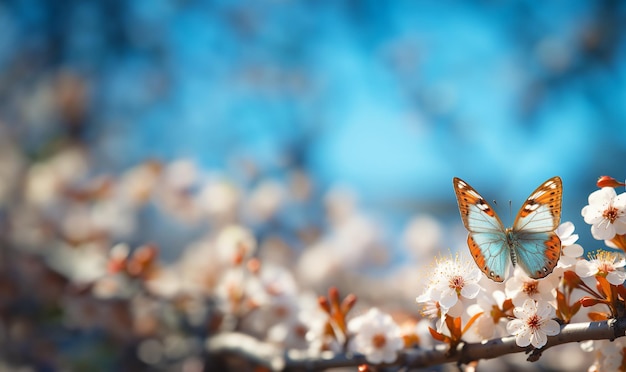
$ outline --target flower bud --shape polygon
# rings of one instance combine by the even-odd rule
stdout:
[[[615,188],[621,186],[626,186],[626,184],[618,181],[615,179],[609,176],[600,176],[597,182],[597,186],[601,188],[606,187],[611,187]]]

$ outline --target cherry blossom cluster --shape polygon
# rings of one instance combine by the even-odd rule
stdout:
[[[356,357],[370,365],[399,363],[399,357],[408,350],[425,349],[442,344],[454,349],[457,345],[513,336],[518,346],[540,349],[567,324],[623,317],[626,306],[625,272],[626,228],[626,196],[615,191],[625,184],[603,176],[581,212],[595,239],[604,241],[608,248],[584,254],[573,224],[565,221],[556,231],[562,243],[562,254],[556,268],[545,278],[536,281],[517,269],[501,284],[490,281],[464,253],[438,258],[429,271],[414,267],[442,249],[443,228],[429,216],[418,216],[409,223],[402,240],[413,263],[373,279],[365,274],[366,268],[386,266],[390,258],[378,224],[359,209],[355,195],[338,188],[317,196],[310,178],[298,171],[281,180],[260,179],[253,170],[236,177],[202,170],[189,160],[169,162],[147,161],[116,175],[93,175],[88,152],[79,147],[71,147],[33,165],[22,159],[1,170],[17,182],[0,186],[0,206],[6,219],[6,242],[0,284],[16,296],[8,310],[28,303],[56,308],[63,326],[74,335],[99,331],[123,344],[120,350],[133,346],[138,362],[157,368],[179,367],[183,369],[241,367],[230,360],[207,354],[209,341],[222,334],[242,334],[282,350],[296,351],[312,360],[339,354]],[[599,371],[625,367],[626,343],[621,338],[614,342],[594,341],[581,345],[594,359],[592,368]],[[5,329],[15,329],[17,317],[9,316]],[[30,329],[42,328],[39,319],[29,319]],[[322,210],[324,222],[310,217]],[[67,356],[58,359],[71,366]]]
[[[433,339],[449,344],[452,349],[461,342],[479,342],[505,336],[514,336],[518,346],[540,349],[546,345],[549,337],[559,334],[562,325],[574,322],[599,321],[623,316],[626,305],[626,289],[623,284],[626,279],[624,252],[626,248],[626,193],[617,194],[615,188],[625,185],[608,177],[603,177],[597,182],[600,189],[589,195],[589,204],[581,210],[586,223],[590,223],[593,237],[604,241],[610,249],[602,249],[589,253],[586,258],[582,257],[584,250],[577,242],[578,237],[571,222],[562,223],[556,232],[562,242],[562,255],[558,264],[551,274],[542,279],[531,279],[518,266],[503,283],[496,283],[486,278],[472,260],[458,255],[451,258],[440,258],[431,273],[425,290],[417,299],[424,316],[435,320],[434,327],[430,329]],[[626,367],[626,348],[622,347],[623,342],[596,341],[584,345],[584,350],[595,351],[595,360],[592,369],[600,371],[622,369]]]
[[[333,284],[342,281],[342,275],[353,275],[358,284],[361,268],[377,263],[367,257],[378,257],[383,262],[385,249],[376,224],[358,209],[354,195],[338,188],[322,196],[314,194],[313,185],[303,172],[293,171],[282,179],[259,179],[253,171],[237,176],[202,170],[188,159],[170,162],[146,161],[118,174],[95,175],[89,152],[80,146],[70,146],[49,157],[30,164],[15,147],[4,148],[14,159],[0,158],[0,171],[14,181],[0,187],[0,207],[6,219],[6,261],[0,269],[0,285],[15,295],[6,300],[7,309],[20,308],[14,304],[29,303],[39,307],[53,303],[64,325],[64,332],[87,335],[97,330],[121,343],[107,358],[115,361],[115,352],[137,345],[134,359],[156,368],[166,368],[172,363],[197,365],[198,357],[206,354],[204,342],[219,334],[232,332],[250,335],[265,343],[289,350],[301,350],[314,359],[326,351],[364,354],[371,363],[392,362],[407,342],[418,343],[413,329],[403,332],[389,314],[349,295],[342,299]],[[40,319],[28,319],[29,329],[47,329]],[[19,358],[39,362],[26,346]],[[17,317],[7,316],[3,329],[14,328]],[[75,352],[57,359],[66,365],[72,365]],[[324,224],[311,217],[324,212]],[[320,291],[328,291],[328,297],[317,296]],[[91,338],[82,347],[99,341]]]

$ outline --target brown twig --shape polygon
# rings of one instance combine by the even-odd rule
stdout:
[[[446,345],[438,345],[430,349],[406,349],[401,352],[397,360],[392,365],[410,368],[421,368],[448,363],[464,364],[482,359],[492,359],[508,354],[524,352],[529,354],[528,361],[537,361],[542,353],[554,346],[572,342],[579,342],[589,340],[611,340],[626,335],[626,318],[621,318],[600,322],[579,323],[562,326],[560,334],[549,338],[547,343],[542,349],[535,349],[531,347],[518,347],[515,342],[515,337],[511,336],[478,343],[461,343],[454,352],[450,353]],[[357,366],[366,363],[364,356],[359,355],[324,353],[313,355],[303,351],[285,351],[278,347],[261,341],[245,334],[237,333],[223,333],[210,338],[207,342],[208,353],[213,355],[226,354],[236,355],[249,361],[274,371],[312,371],[335,367]]]

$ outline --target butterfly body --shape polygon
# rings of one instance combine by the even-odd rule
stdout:
[[[480,269],[491,279],[498,282],[504,281],[511,260],[512,266],[519,265],[531,277],[537,279],[547,276],[557,264],[561,251],[560,240],[554,231],[560,222],[562,191],[562,185],[560,177],[553,177],[545,182],[530,195],[519,211],[512,227],[505,228],[499,217],[483,197],[464,181],[455,177],[453,183],[462,220],[469,233],[467,242],[473,258]]]

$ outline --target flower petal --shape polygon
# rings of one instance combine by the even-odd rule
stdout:
[[[416,302],[421,303],[423,303],[431,301],[437,301],[438,299],[436,298],[432,287],[428,287],[424,292],[424,293],[420,295],[416,298]]]
[[[555,231],[559,237],[567,237],[573,234],[575,228],[574,224],[570,221],[566,221],[566,222],[561,223]]]
[[[591,230],[593,237],[598,240],[606,240],[614,238],[616,234],[615,228],[613,224],[608,222],[605,224],[592,224]]]
[[[461,290],[460,294],[464,297],[468,299],[472,299],[476,297],[482,288],[476,283],[469,282],[471,283],[466,283]]]
[[[541,328],[541,332],[542,332],[549,336],[553,336],[559,334],[560,332],[560,328],[559,324],[555,320],[549,319],[543,324]]]
[[[456,304],[458,300],[458,295],[457,297],[456,291],[453,290],[448,288],[442,292],[439,301],[441,307],[449,309],[450,308]]]
[[[522,307],[524,312],[528,317],[529,314],[533,314],[537,312],[537,306],[535,300],[531,299],[526,299]]]
[[[590,194],[588,198],[589,204],[597,204],[602,205],[602,204],[611,202],[617,195],[614,188],[609,187],[605,187]]]
[[[531,341],[532,345],[536,348],[540,348],[544,346],[547,342],[547,338],[546,334],[538,330],[536,331],[531,333]]]
[[[614,264],[613,262],[613,267],[616,268],[620,268],[626,266],[626,259],[620,255],[619,254],[616,258]]]
[[[478,269],[478,268],[474,266],[474,267],[466,276],[466,280],[473,282],[475,282],[479,281],[482,277],[482,271]]]
[[[584,249],[581,245],[577,244],[573,244],[571,245],[565,246],[563,249],[563,253],[565,256],[574,258],[579,257],[584,253]]]
[[[622,194],[616,196],[613,200],[613,206],[618,209],[621,210],[626,210],[626,193],[620,193]]]
[[[508,333],[513,335],[517,335],[524,327],[524,323],[522,320],[518,319],[513,319],[507,323],[506,328]]]
[[[523,308],[517,305],[516,306],[513,310],[514,316],[519,319],[525,319],[530,314],[527,314]],[[524,302],[525,304],[525,301]]]
[[[381,352],[377,351],[373,351],[371,352],[365,352],[366,359],[369,363],[374,364],[379,364],[381,363],[383,359],[383,355]]]
[[[537,303],[537,309],[536,314],[543,319],[548,318],[552,315],[553,309],[553,308],[549,303],[544,301],[541,301]]]
[[[609,283],[615,285],[622,285],[626,279],[626,272],[616,270],[616,271],[609,272],[606,278]]]
[[[598,206],[587,205],[581,210],[581,214],[584,218],[585,223],[589,224],[593,224],[598,222],[603,218],[601,210],[598,209]]]
[[[575,244],[575,242],[579,239],[579,235],[577,234],[573,234],[571,235],[566,237],[562,239],[561,238],[561,242],[562,246],[569,246]]]
[[[581,260],[576,263],[576,265],[575,270],[576,274],[582,278],[584,278],[592,276],[598,273],[598,268],[597,264],[595,264],[589,261],[585,260]]]
[[[397,354],[396,350],[394,350],[386,349],[382,359],[383,359],[383,362],[388,363],[394,363],[397,358]]]
[[[621,218],[614,221],[613,225],[617,234],[621,235],[626,234],[626,220],[623,219],[625,218]]]
[[[521,347],[525,347],[529,345],[531,342],[531,332],[527,329],[522,330],[524,331],[519,332],[516,336],[516,344]]]

